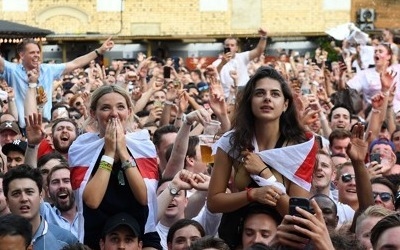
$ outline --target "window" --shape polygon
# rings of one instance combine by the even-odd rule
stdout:
[[[2,10],[5,11],[13,11],[24,12],[28,11],[28,0],[11,0],[13,1],[7,0],[2,0]]]
[[[123,7],[123,0],[97,0],[97,11],[110,12],[120,12]]]

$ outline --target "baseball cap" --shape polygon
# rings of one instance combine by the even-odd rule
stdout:
[[[17,139],[10,143],[5,144],[2,148],[2,151],[4,155],[6,155],[11,151],[18,151],[24,154],[26,154],[25,153],[27,146],[27,142]]]
[[[102,236],[104,236],[112,232],[117,228],[120,226],[126,226],[130,228],[135,236],[138,237],[140,236],[140,228],[138,223],[137,220],[127,213],[118,213],[107,220],[105,225],[103,229]]]
[[[385,138],[378,138],[380,139],[376,139],[372,141],[369,147],[369,151],[370,153],[375,145],[383,144],[388,145],[392,148],[393,152],[397,151],[395,150],[395,146],[393,142]]]
[[[10,130],[13,131],[18,134],[21,134],[21,132],[18,125],[15,121],[5,121],[1,123],[0,124],[0,133],[6,130]]]

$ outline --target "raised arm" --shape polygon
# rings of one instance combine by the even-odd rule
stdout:
[[[199,122],[203,124],[211,119],[210,114],[206,110],[202,109],[193,111],[186,116],[186,121],[182,125],[179,130],[175,142],[172,151],[170,159],[169,159],[163,174],[163,178],[168,178],[172,177],[183,168],[188,147],[190,128],[194,122]]]
[[[74,69],[83,67],[88,64],[89,64],[90,61],[95,59],[99,56],[112,49],[114,45],[114,43],[111,39],[113,37],[109,37],[102,45],[100,48],[96,49],[95,50],[77,58],[71,61],[66,63],[66,67],[63,73],[64,74],[68,73],[74,70]],[[0,65],[0,69],[2,69],[1,66],[1,62]]]
[[[359,123],[353,127],[351,140],[346,151],[352,163],[354,168],[356,187],[357,196],[359,204],[359,211],[361,212],[370,206],[374,204],[374,200],[372,194],[372,187],[369,176],[367,168],[365,167],[364,160],[368,150],[368,138],[372,133],[368,132],[366,137],[364,140],[364,127]],[[354,231],[358,213],[357,212],[353,219],[353,222],[350,230]]]
[[[43,131],[42,124],[42,115],[39,113],[31,113],[33,114],[26,115],[25,118],[26,130],[26,134],[28,145],[28,146],[25,152],[25,158],[24,163],[29,165],[35,168],[37,167],[37,160],[38,146],[40,143],[44,138],[45,132]]]
[[[267,43],[267,31],[262,28],[261,27],[258,31],[259,36],[260,34],[260,39],[257,45],[254,49],[250,51],[249,58],[251,60],[260,57],[261,54],[264,53]]]

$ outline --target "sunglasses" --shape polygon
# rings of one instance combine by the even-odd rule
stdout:
[[[200,92],[204,91],[209,89],[208,85],[204,85],[206,86],[199,87],[198,90]]]
[[[352,175],[348,173],[343,174],[341,176],[342,182],[346,183],[350,182],[354,177],[355,179],[355,175]]]
[[[76,119],[76,120],[81,118],[83,116],[80,114],[70,114],[70,118],[72,119]]]
[[[392,196],[389,192],[380,192],[382,193],[377,192],[373,192],[373,197],[375,200],[378,195],[379,195],[380,198],[382,202],[386,202],[390,200],[391,200]]]

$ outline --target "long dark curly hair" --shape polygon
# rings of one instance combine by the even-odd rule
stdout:
[[[244,150],[254,151],[254,147],[252,143],[255,133],[255,119],[251,105],[253,94],[256,84],[260,79],[269,78],[279,81],[284,97],[285,101],[288,101],[288,106],[286,111],[280,116],[279,127],[280,134],[292,144],[300,143],[306,141],[305,131],[303,126],[299,123],[297,112],[293,100],[293,96],[289,86],[284,79],[274,68],[261,66],[248,82],[244,89],[239,93],[237,102],[236,103],[235,114],[232,123],[233,134],[230,139],[231,149],[232,152],[240,152]],[[233,154],[238,157],[241,155]]]

